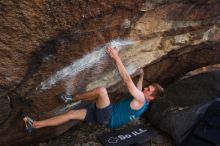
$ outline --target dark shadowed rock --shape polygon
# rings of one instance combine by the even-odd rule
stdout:
[[[150,110],[148,116],[151,122],[162,130],[168,133],[173,137],[177,144],[180,144],[188,134],[193,126],[196,122],[205,112],[207,108],[216,97],[217,99],[220,95],[220,70],[215,71],[211,71],[199,74],[176,82],[168,86],[165,91],[165,98],[155,101]]]

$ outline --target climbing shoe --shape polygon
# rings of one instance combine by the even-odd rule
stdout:
[[[71,95],[67,95],[67,94],[63,92],[64,93],[59,94],[58,97],[61,102],[67,103],[73,101],[73,96]]]
[[[21,116],[25,123],[25,128],[28,133],[32,133],[34,130],[33,123],[33,119],[30,118],[27,114],[22,112],[21,115]]]

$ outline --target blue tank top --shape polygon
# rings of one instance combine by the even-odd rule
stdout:
[[[122,99],[121,101],[117,103],[112,105],[113,111],[112,117],[108,125],[108,127],[113,128],[117,128],[123,125],[128,123],[133,120],[139,118],[142,114],[143,112],[147,110],[148,104],[146,101],[143,107],[142,107],[138,110],[134,110],[130,107],[130,103],[133,99],[133,97],[129,97],[129,98]]]

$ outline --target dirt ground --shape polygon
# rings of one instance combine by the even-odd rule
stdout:
[[[103,126],[93,124],[83,123],[85,122],[81,123],[75,127],[71,128],[70,130],[59,136],[48,141],[37,144],[31,145],[34,146],[103,146],[97,138],[97,136],[107,132],[109,132],[112,130]],[[173,141],[165,134],[159,131],[158,130],[158,134],[153,138],[145,144],[142,146],[174,146]],[[124,126],[121,128],[119,129],[124,129],[129,128],[136,125],[143,124],[149,126],[151,125],[149,123],[145,123],[144,120],[136,120],[129,124]]]

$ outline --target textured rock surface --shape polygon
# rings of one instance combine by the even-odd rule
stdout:
[[[189,133],[191,128],[195,125],[197,121],[201,119],[205,112],[207,108],[212,102],[216,98],[220,97],[220,65],[218,65],[219,69],[212,71],[211,70],[200,73],[192,77],[189,77],[194,74],[191,72],[174,83],[166,87],[165,94],[165,98],[159,99],[160,100],[155,100],[150,109],[148,113],[148,119],[153,122],[154,125],[164,131],[170,134],[178,145],[180,145]],[[197,69],[194,73],[199,71]]]
[[[122,86],[117,72],[114,66],[104,52],[107,42],[118,47],[120,55],[130,74],[135,74],[138,68],[144,67],[145,73],[145,84],[156,81],[165,85],[169,84],[181,75],[186,73],[191,70],[211,64],[216,64],[220,62],[220,2],[216,0],[200,1],[202,0],[181,0],[169,1],[165,0],[151,1],[140,0],[136,1],[129,0],[123,1],[68,1],[49,1],[45,0],[37,1],[20,1],[4,0],[0,2],[0,18],[1,22],[0,26],[0,55],[1,59],[0,64],[0,136],[0,145],[17,144],[46,139],[58,135],[71,127],[75,123],[68,123],[55,128],[47,128],[40,130],[34,135],[26,135],[23,124],[19,116],[19,111],[26,111],[36,119],[43,119],[63,112],[67,109],[57,101],[56,95],[63,91],[70,92],[74,94],[81,93],[85,91],[93,89],[99,86],[104,86],[108,88],[112,95],[122,95],[121,91],[117,90]]]

